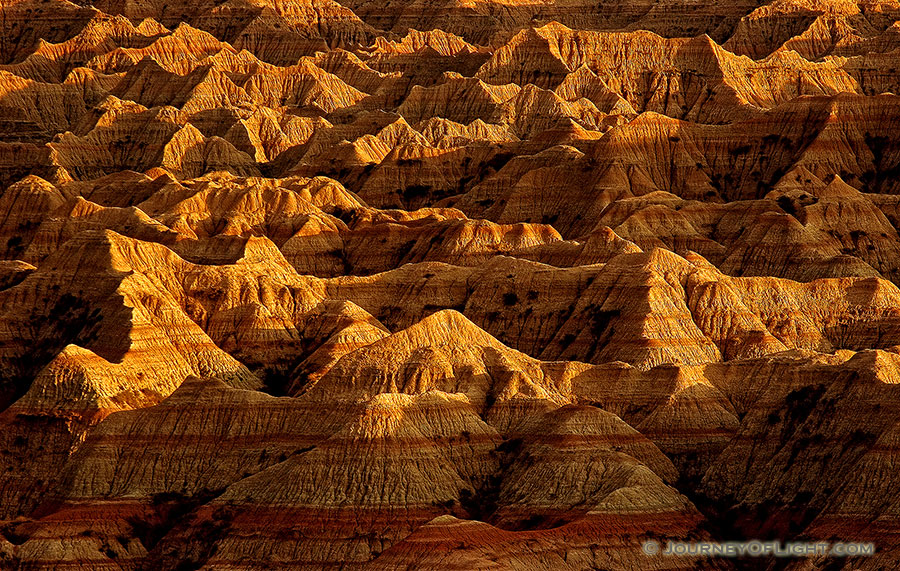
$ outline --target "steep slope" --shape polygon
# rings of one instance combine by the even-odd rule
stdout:
[[[855,571],[900,566],[898,479],[894,474],[900,370],[900,4],[895,0],[600,0],[392,0],[7,0],[0,5],[0,568],[25,570],[362,569]],[[873,542],[874,557],[722,558],[698,552],[684,557],[650,557],[645,542],[748,540]]]

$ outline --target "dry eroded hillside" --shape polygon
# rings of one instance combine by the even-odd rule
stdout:
[[[704,2],[689,0],[396,0],[2,0],[0,18],[0,568],[22,570],[488,569],[493,570],[890,570],[900,564],[900,203],[900,4],[895,0],[799,0]],[[647,557],[640,544],[668,538],[872,541],[879,552],[867,559],[747,560]]]

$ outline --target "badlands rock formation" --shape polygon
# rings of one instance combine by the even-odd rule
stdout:
[[[669,570],[872,570],[900,568],[900,246],[900,4],[895,0],[436,1],[302,0],[9,0],[0,4],[0,570],[352,569]],[[790,559],[647,556],[641,544],[669,540],[872,541],[877,551],[871,558],[798,557]]]

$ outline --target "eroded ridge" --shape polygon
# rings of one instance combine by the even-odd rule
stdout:
[[[895,0],[662,1],[496,0],[379,3],[360,0],[73,0],[7,0],[0,13],[0,568],[20,570],[494,569],[539,570],[874,570],[900,567],[900,391],[900,68],[900,4]],[[644,542],[752,540],[873,542],[874,557],[838,559],[814,555],[782,560],[647,556]]]

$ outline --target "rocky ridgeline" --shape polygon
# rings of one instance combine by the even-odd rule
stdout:
[[[0,569],[43,569],[769,569],[770,561],[647,557],[643,541],[754,539],[872,541],[878,554],[863,561],[808,557],[780,562],[778,570],[894,569],[900,562],[900,482],[893,459],[900,442],[900,70],[900,5],[896,1],[778,0],[771,2],[392,2],[280,0],[170,2],[10,0],[0,10]]]

